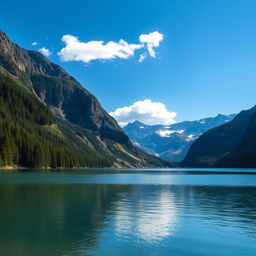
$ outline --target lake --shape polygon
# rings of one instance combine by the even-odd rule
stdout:
[[[0,255],[37,256],[81,255],[103,256],[190,255],[200,256],[205,255],[227,256],[256,255],[256,170],[239,170],[214,169],[210,170],[182,169],[131,169],[127,170],[105,169],[85,169],[83,170],[61,170],[36,172],[24,171],[1,171],[0,176]]]

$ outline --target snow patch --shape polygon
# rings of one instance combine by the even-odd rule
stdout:
[[[194,135],[190,134],[191,135],[188,135],[186,140],[189,141],[194,140]]]
[[[161,130],[157,130],[155,133],[161,137],[170,137],[170,135],[176,133],[180,133],[180,134],[184,132],[184,130],[169,130],[159,129]]]

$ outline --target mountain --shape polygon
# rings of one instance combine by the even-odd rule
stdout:
[[[61,67],[51,62],[40,53],[22,48],[11,42],[4,32],[0,31],[0,149],[0,165],[16,165],[30,167],[77,167],[81,166],[96,167],[162,167],[170,164],[145,153],[133,145],[114,119],[103,109],[97,99],[83,87]]]
[[[188,153],[181,165],[188,167],[218,167],[255,168],[256,166],[256,106],[248,110],[243,111],[236,116],[232,121],[210,130],[201,136],[192,144]]]
[[[187,121],[167,126],[165,125],[146,125],[138,121],[131,123],[124,127],[124,132],[128,135],[132,142],[148,153],[155,155],[163,159],[170,161],[179,162],[184,159],[188,151],[191,144],[202,134],[212,128],[218,126],[231,120],[236,116],[234,115],[222,115],[220,114],[216,116],[217,117],[201,119],[197,121]]]

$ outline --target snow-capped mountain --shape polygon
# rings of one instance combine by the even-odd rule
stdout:
[[[211,118],[207,118],[194,121],[186,121],[178,123],[173,124],[168,126],[164,125],[147,125],[138,121],[129,124],[123,128],[125,132],[129,137],[131,141],[145,151],[149,153],[159,157],[165,160],[178,162],[183,160],[187,153],[192,142],[196,140],[200,135],[204,133],[210,129],[223,124],[232,120],[235,116],[235,114],[229,115],[222,115],[220,114],[215,117]]]

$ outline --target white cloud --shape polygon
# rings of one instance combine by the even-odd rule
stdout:
[[[137,120],[149,125],[160,124],[166,125],[170,124],[175,123],[174,117],[175,118],[177,113],[173,112],[169,112],[164,104],[159,102],[154,102],[150,99],[146,99],[146,100],[134,102],[132,105],[123,107],[122,108],[118,108],[113,112],[108,113],[115,118],[121,126],[123,126],[129,123],[133,122]]]
[[[145,44],[151,57],[155,58],[156,54],[154,48],[158,47],[163,39],[163,34],[162,34],[157,31],[147,34],[144,34],[140,35],[139,39],[141,43]]]
[[[36,46],[38,43],[39,42],[34,42],[33,41],[32,46]]]
[[[111,41],[106,43],[103,41],[97,41],[81,42],[78,37],[71,35],[64,35],[61,40],[65,43],[65,47],[61,49],[58,54],[62,61],[82,61],[88,63],[93,60],[108,60],[118,58],[126,59],[134,55],[136,51],[143,48],[148,50],[150,56],[155,57],[155,53],[154,48],[158,47],[162,39],[163,41],[163,35],[156,31],[154,32],[140,35],[139,39],[140,43],[136,44],[131,44],[122,39],[117,42]],[[139,58],[139,62],[141,62],[147,57],[146,53],[142,53]]]
[[[143,60],[146,58],[146,54],[144,53],[140,55],[139,62],[145,61]]]
[[[50,50],[44,47],[43,47],[39,49],[39,52],[43,54],[43,55],[47,57],[51,55],[53,53],[51,52],[50,51]]]
[[[99,59],[104,60],[116,58],[121,58],[126,59],[129,57],[134,55],[135,50],[142,48],[142,45],[138,44],[130,44],[125,41],[121,39],[119,42],[115,42],[111,41],[105,44],[104,41],[92,41],[85,43],[79,41],[78,38],[71,35],[66,35],[62,37],[62,41],[66,44],[66,47],[62,49],[59,53],[59,55],[63,61],[82,61],[86,63],[90,62],[90,61]]]

